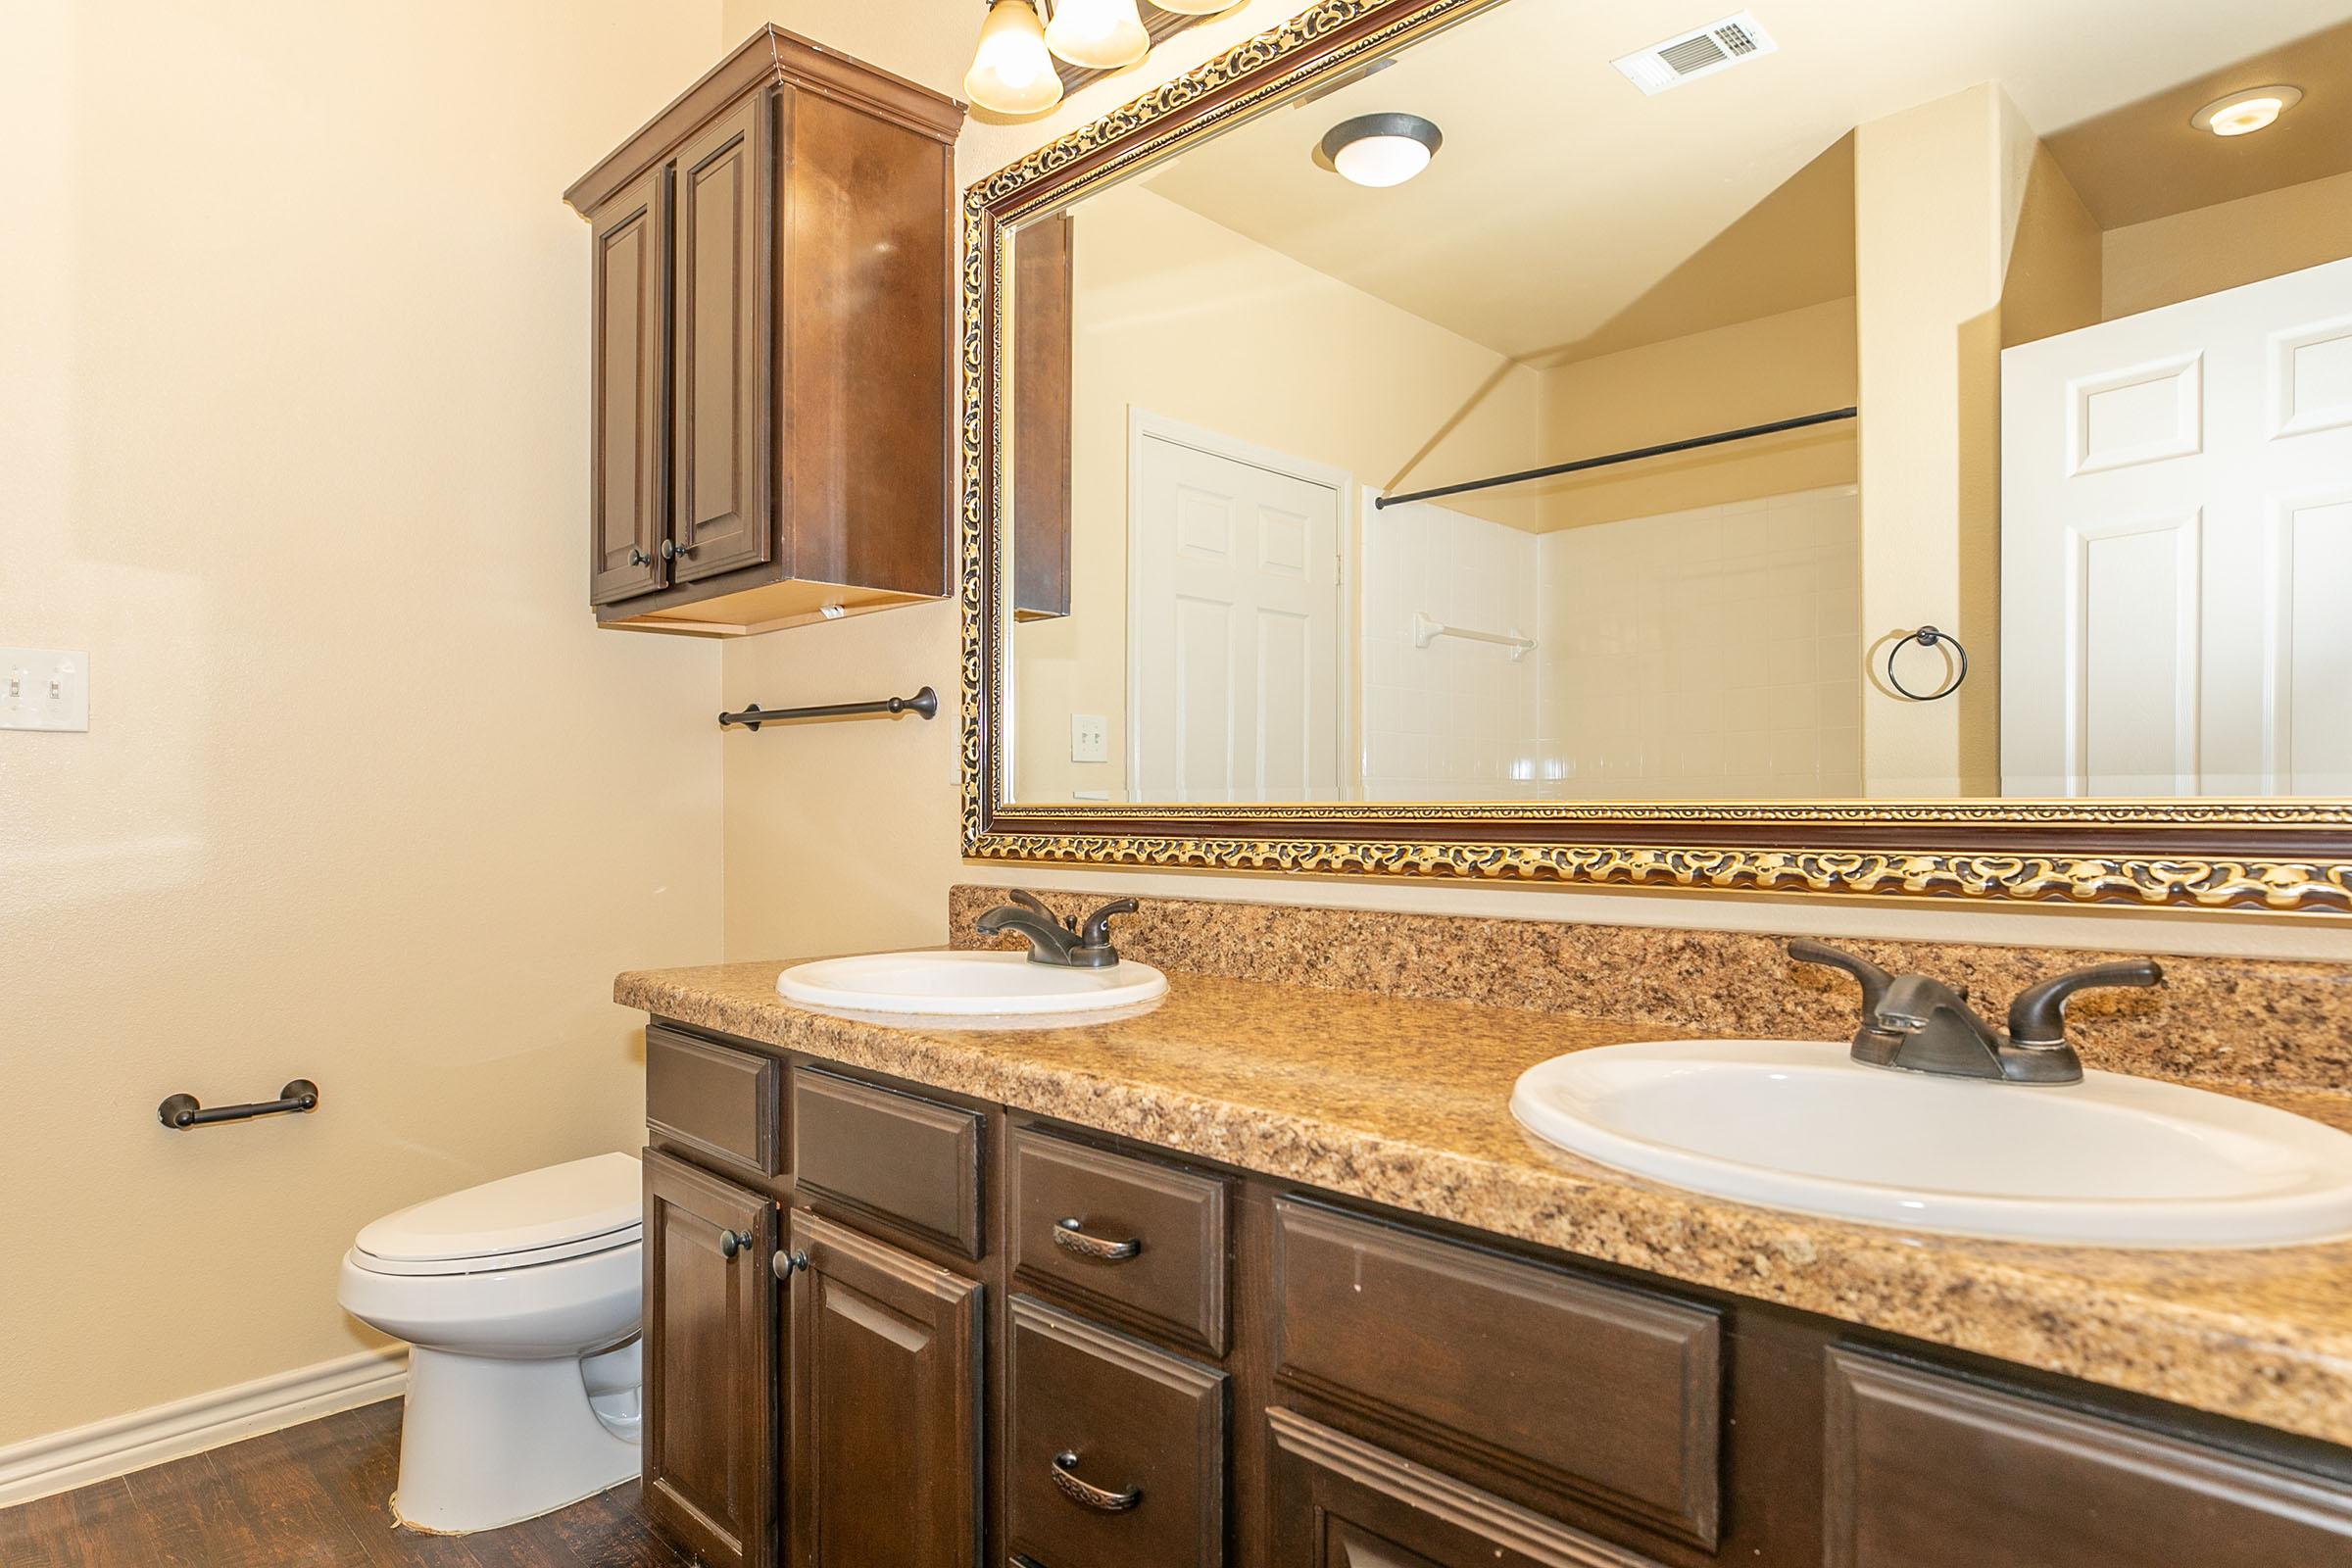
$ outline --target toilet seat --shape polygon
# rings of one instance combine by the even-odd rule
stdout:
[[[591,1255],[638,1244],[642,1235],[641,1173],[637,1160],[627,1154],[608,1153],[509,1177],[416,1204],[374,1221],[360,1232],[350,1255],[354,1266],[368,1273],[407,1276],[439,1276],[507,1271]]]

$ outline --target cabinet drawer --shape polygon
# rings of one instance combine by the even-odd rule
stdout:
[[[1219,1180],[1094,1149],[1030,1128],[1011,1135],[1012,1233],[1009,1242],[1014,1271],[1026,1284],[1070,1295],[1094,1312],[1214,1355],[1223,1355],[1228,1342],[1226,1284],[1227,1185]]]
[[[983,1251],[980,1200],[981,1118],[977,1113],[806,1067],[794,1072],[792,1094],[794,1176],[800,1196],[864,1216],[976,1259]]]
[[[2132,1568],[2159,1563],[2214,1568],[2264,1568],[2352,1561],[2352,1489],[1869,1354],[1835,1348],[1829,1352],[1825,1492],[1826,1562],[1833,1568]]]
[[[1719,1314],[1289,1199],[1276,1203],[1277,1374],[1289,1384],[1534,1486],[1619,1512],[1712,1549],[1717,1537],[1721,1385]]]
[[[1662,1568],[1654,1560],[1571,1528],[1286,1409],[1269,1409],[1265,1416],[1274,1446],[1271,1561],[1278,1568]]]
[[[1006,1354],[1009,1440],[1004,1457],[1007,1521],[1011,1549],[1050,1568],[1217,1568],[1223,1561],[1225,1374],[1170,1355],[1026,1298],[1012,1298]]]
[[[769,1177],[779,1173],[782,1141],[778,1110],[778,1085],[783,1065],[772,1057],[707,1041],[656,1025],[647,1029],[646,1117],[649,1125],[674,1141],[715,1158]]]

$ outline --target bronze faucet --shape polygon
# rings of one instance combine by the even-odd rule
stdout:
[[[2009,1006],[2006,1030],[1994,1030],[1972,1009],[1967,995],[1922,973],[1893,976],[1866,960],[1826,944],[1802,939],[1789,942],[1787,953],[1797,961],[1836,968],[1853,976],[1862,988],[1863,1020],[1852,1041],[1852,1059],[1870,1065],[2020,1084],[2072,1084],[2082,1080],[2083,1066],[2064,1035],[2064,1009],[2069,999],[2082,990],[2102,987],[2150,987],[2162,982],[2162,968],[2151,959],[2137,959],[2095,965],[2058,975],[2022,991]]]
[[[1031,962],[1067,967],[1111,967],[1120,959],[1107,937],[1110,916],[1133,912],[1139,907],[1134,898],[1121,898],[1100,906],[1083,919],[1057,919],[1044,902],[1022,890],[1010,890],[1011,902],[989,909],[975,920],[975,931],[988,936],[1010,930],[1027,938]]]

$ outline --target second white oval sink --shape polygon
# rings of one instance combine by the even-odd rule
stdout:
[[[2140,1248],[2233,1248],[2312,1242],[2352,1234],[2352,1136],[2285,1111],[2181,1086],[2092,1070],[2080,1085],[2033,1087],[1936,1076],[1853,1063],[1843,1043],[1689,1041],[1600,1047],[1550,1059],[1521,1075],[1511,1101],[1513,1115],[1541,1138],[1604,1164],[1734,1200],[1870,1223],[2014,1240]]]
[[[1064,967],[1032,962],[1023,952],[935,952],[877,954],[811,961],[783,970],[775,985],[785,1000],[807,1005],[868,1013],[963,1016],[1043,1015],[1097,1011],[1154,1001],[1168,989],[1164,974],[1149,965],[1125,959],[1104,968]]]

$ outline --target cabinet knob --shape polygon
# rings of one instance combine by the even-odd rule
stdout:
[[[788,1281],[794,1273],[806,1270],[808,1266],[808,1253],[803,1250],[779,1250],[771,1258],[770,1266],[771,1272],[778,1281]]]
[[[662,560],[671,561],[694,550],[699,547],[691,543],[682,545],[672,539],[662,541]]]
[[[1143,1498],[1140,1489],[1131,1486],[1120,1492],[1112,1492],[1081,1480],[1074,1474],[1080,1460],[1075,1452],[1066,1450],[1054,1455],[1052,1473],[1054,1484],[1070,1499],[1092,1510],[1109,1513],[1125,1512],[1135,1508]]]
[[[740,1233],[722,1229],[719,1240],[719,1248],[722,1257],[732,1259],[741,1251],[749,1250],[754,1244],[755,1238],[750,1232]]]
[[[652,564],[654,558],[632,544],[629,554],[629,564],[639,566]]]

